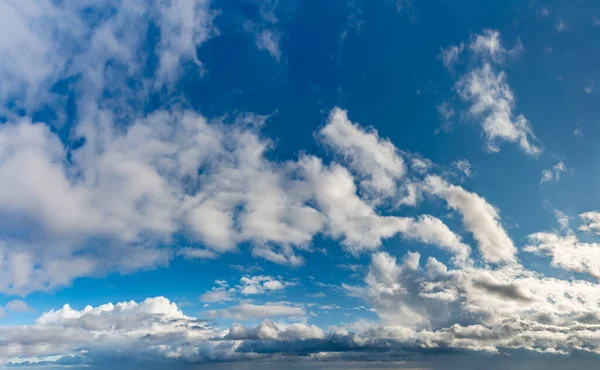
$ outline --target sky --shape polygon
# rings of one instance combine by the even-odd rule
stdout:
[[[275,370],[282,369],[596,369],[600,358],[600,114],[597,103],[600,96],[600,3],[585,1],[291,0],[0,0],[0,368]]]

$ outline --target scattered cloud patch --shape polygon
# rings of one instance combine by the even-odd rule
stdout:
[[[563,161],[559,161],[552,169],[547,169],[542,171],[542,177],[539,184],[543,185],[545,183],[559,182],[561,174],[567,171],[567,168]]]
[[[523,115],[514,113],[515,99],[514,94],[507,81],[506,73],[499,69],[508,58],[514,59],[523,51],[523,47],[519,40],[513,49],[506,49],[502,45],[499,31],[486,29],[480,34],[475,34],[472,38],[469,48],[471,56],[471,62],[466,72],[459,75],[455,87],[458,94],[463,100],[469,103],[468,115],[475,121],[479,123],[486,141],[486,147],[491,153],[500,151],[499,143],[504,141],[518,144],[525,153],[532,155],[539,155],[542,150],[536,143],[536,138],[530,123]]]

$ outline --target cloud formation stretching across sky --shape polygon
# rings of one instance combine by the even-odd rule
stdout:
[[[414,1],[283,2],[274,0],[83,0],[7,0],[0,3],[0,163],[0,367],[100,369],[149,368],[266,369],[292,365],[298,368],[549,369],[594,368],[600,359],[600,200],[597,194],[597,138],[594,81],[599,79],[589,61],[600,56],[592,46],[600,8],[586,10],[551,2],[543,6],[523,1],[480,8],[464,4],[424,4]]]

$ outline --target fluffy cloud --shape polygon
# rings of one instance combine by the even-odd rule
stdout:
[[[549,256],[552,258],[551,263],[554,266],[568,271],[586,273],[600,280],[600,244],[580,242],[576,236],[572,234],[562,236],[555,233],[542,232],[529,235],[530,244],[522,250],[544,256]]]
[[[223,338],[234,340],[296,340],[321,339],[325,337],[324,333],[319,327],[302,323],[294,323],[290,325],[285,325],[277,324],[268,320],[266,320],[254,327],[245,327],[237,323],[231,327],[228,334]]]
[[[183,62],[192,62],[200,66],[195,50],[216,32],[212,22],[215,14],[207,0],[126,1],[114,0],[103,2],[92,0],[80,2],[72,1],[27,0],[4,2],[0,7],[2,35],[14,35],[0,38],[0,49],[4,58],[0,70],[0,75],[3,82],[0,94],[3,108],[7,102],[17,102],[16,106],[30,111],[50,103],[54,108],[62,97],[53,95],[50,91],[55,83],[74,77],[82,77],[76,82],[84,95],[100,93],[107,90],[137,94],[123,84],[123,77],[135,77],[144,80],[142,69],[148,54],[144,48],[149,24],[155,24],[161,34],[154,50],[158,58],[154,82],[144,81],[146,85],[158,87],[171,83],[179,76]]]
[[[299,160],[300,173],[313,190],[318,207],[327,218],[326,228],[333,238],[342,238],[342,244],[354,253],[379,247],[383,239],[389,238],[399,233],[408,238],[436,245],[462,255],[467,254],[470,248],[460,242],[460,238],[451,231],[447,227],[441,220],[427,215],[417,219],[401,217],[385,216],[378,215],[375,210],[357,195],[356,186],[348,170],[336,164],[325,166],[319,158],[305,156]]]
[[[383,322],[383,326],[371,326],[364,329],[370,338],[392,338],[419,346],[446,346],[493,352],[508,348],[518,348],[551,353],[566,353],[574,350],[597,351],[599,318],[595,308],[599,293],[596,284],[580,280],[564,280],[544,277],[517,265],[506,266],[498,269],[467,267],[452,270],[434,258],[429,258],[424,268],[420,267],[419,254],[409,252],[399,264],[395,257],[383,252],[374,253],[364,286],[345,286],[349,293],[364,298],[370,302]]]
[[[379,138],[377,131],[366,132],[348,119],[347,111],[335,108],[330,114],[326,125],[320,130],[320,134],[327,145],[342,155],[352,169],[363,178],[360,182],[361,189],[369,194],[388,196],[394,195],[398,190],[398,181],[406,174],[406,167],[403,159],[396,148],[390,141]]]
[[[507,81],[506,74],[502,71],[497,70],[496,64],[500,64],[508,57],[518,55],[522,48],[519,42],[513,49],[507,50],[501,45],[499,32],[494,30],[486,30],[481,34],[475,35],[469,47],[475,61],[475,66],[460,76],[456,84],[456,90],[462,99],[470,103],[469,114],[476,120],[481,121],[481,127],[485,136],[487,149],[493,152],[499,152],[499,142],[505,141],[516,143],[528,154],[535,155],[541,153],[541,148],[535,144],[536,139],[529,121],[521,114],[515,116],[513,110],[515,103],[514,95]]]
[[[500,223],[500,217],[497,209],[488,203],[485,199],[474,193],[471,193],[458,186],[449,184],[438,176],[431,175],[426,178],[425,185],[426,191],[445,200],[449,207],[457,211],[462,215],[464,224],[467,230],[471,232],[478,244],[484,260],[495,263],[508,262],[512,262],[516,261],[516,249],[512,241]]]
[[[270,291],[276,291],[284,289],[287,286],[293,285],[293,283],[286,282],[278,280],[269,276],[261,276],[242,277],[240,280],[241,286],[239,286],[239,290],[241,294],[246,295],[252,295],[263,294]]]
[[[381,324],[367,323],[332,328],[327,332],[316,326],[301,322],[289,323],[264,320],[253,326],[235,324],[228,329],[220,329],[195,318],[184,315],[176,305],[164,297],[150,298],[138,303],[132,301],[75,310],[68,305],[42,314],[32,326],[1,327],[0,360],[5,364],[23,362],[22,356],[49,364],[60,364],[62,360],[75,360],[94,365],[116,356],[123,361],[167,361],[172,364],[223,361],[279,360],[283,354],[292,360],[300,356],[310,355],[305,360],[347,359],[387,361],[405,359],[416,354],[423,356],[439,354],[438,350],[451,348],[460,350],[496,353],[513,349],[553,354],[565,354],[574,351],[598,352],[600,318],[595,311],[594,303],[600,298],[596,284],[575,280],[570,282],[541,276],[518,267],[497,269],[475,268],[450,269],[431,257],[422,268],[418,253],[408,253],[400,264],[389,254],[379,252],[374,254],[364,287],[347,287],[354,294],[373,300],[375,312],[384,320]],[[240,320],[305,315],[301,307],[281,302],[262,305],[245,304],[228,308],[226,317]]]
[[[162,297],[147,299],[139,303],[133,301],[114,304],[109,303],[95,307],[88,306],[81,310],[76,310],[67,305],[58,310],[46,312],[37,319],[34,325],[19,327],[3,327],[0,351],[0,360],[5,363],[12,358],[24,356],[41,356],[59,354],[67,355],[76,353],[82,348],[88,348],[92,353],[106,351],[114,353],[121,350],[130,354],[141,354],[154,345],[192,341],[206,341],[212,336],[225,334],[225,332],[214,330],[201,321],[184,315],[175,304]]]
[[[591,212],[585,212],[579,215],[581,224],[579,227],[579,230],[585,232],[593,234],[600,234],[600,212],[589,211]]]
[[[0,262],[6,266],[0,273],[4,278],[0,290],[22,294],[67,285],[76,277],[100,275],[109,271],[127,272],[166,264],[174,255],[190,258],[217,258],[219,254],[236,250],[239,244],[250,243],[254,256],[277,263],[298,266],[305,262],[299,251],[308,251],[314,235],[323,233],[337,239],[353,254],[379,247],[384,239],[400,234],[405,238],[438,246],[464,262],[471,249],[440,220],[430,215],[407,217],[381,215],[376,204],[390,204],[391,192],[403,188],[409,193],[400,201],[415,204],[425,187],[418,178],[432,167],[425,159],[410,158],[414,173],[409,179],[404,177],[407,170],[399,151],[390,143],[348,121],[344,111],[335,109],[321,134],[345,159],[352,171],[335,162],[325,166],[321,158],[304,154],[296,161],[274,162],[266,158],[272,143],[259,132],[265,117],[244,114],[231,122],[211,121],[191,111],[158,111],[134,121],[125,129],[117,128],[113,114],[96,107],[90,111],[91,120],[76,126],[75,133],[86,142],[75,149],[67,149],[46,125],[23,119],[0,127],[0,206],[3,219],[20,219],[18,224],[7,222],[0,230],[11,237],[0,243]],[[202,248],[184,247],[178,250],[160,247],[179,231],[202,244]],[[498,238],[497,215],[491,214],[491,228],[474,232],[485,247],[488,238]],[[428,190],[440,195],[457,191],[446,183],[447,190]],[[361,196],[357,182],[366,190],[370,194]],[[24,237],[33,225],[38,233]],[[345,135],[353,136],[351,141],[340,139]],[[487,231],[495,232],[497,236],[487,236]]]
[[[267,117],[245,114],[216,121],[177,106],[141,114],[149,96],[159,91],[175,101],[179,98],[170,92],[174,82],[185,72],[203,73],[203,66],[196,54],[197,48],[217,33],[212,21],[216,15],[207,0],[119,1],[54,2],[42,0],[1,4],[5,34],[16,34],[18,39],[0,38],[0,48],[7,56],[0,69],[3,82],[0,99],[26,115],[6,113],[8,122],[0,127],[0,282],[0,291],[24,295],[34,291],[56,289],[84,276],[99,276],[113,272],[126,273],[165,265],[174,257],[216,259],[220,254],[238,250],[239,245],[249,245],[253,256],[284,265],[299,266],[306,262],[300,252],[310,252],[314,235],[323,234],[339,240],[353,255],[380,247],[383,240],[399,234],[408,239],[438,246],[465,262],[471,249],[440,220],[430,215],[408,217],[381,214],[380,207],[416,206],[421,197],[419,178],[431,168],[429,161],[402,153],[389,141],[349,120],[346,111],[335,107],[318,135],[341,163],[324,164],[323,159],[306,154],[296,160],[272,161],[267,156],[274,143],[259,131]],[[28,116],[44,105],[60,116],[63,96],[49,91],[59,81],[75,94],[76,113],[69,137],[61,139],[50,126],[61,122],[33,122]],[[265,31],[277,21],[273,4],[258,7],[264,24],[255,30]],[[173,235],[183,235],[199,247],[173,247]],[[157,33],[150,46],[158,61],[150,68],[147,45],[153,31]],[[214,291],[203,297],[208,301],[227,299],[223,291]],[[261,282],[261,290],[278,290],[280,281]],[[407,159],[415,173],[408,174]],[[139,81],[134,87],[127,81]],[[273,34],[263,40],[274,40]]]

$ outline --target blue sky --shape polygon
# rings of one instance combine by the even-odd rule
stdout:
[[[389,0],[370,1],[142,0],[8,0],[0,1],[0,156],[0,366],[98,368],[278,368],[292,364],[300,368],[413,368],[436,369],[595,367],[600,346],[600,243],[598,120],[600,5],[590,1],[505,1],[501,2]]]

